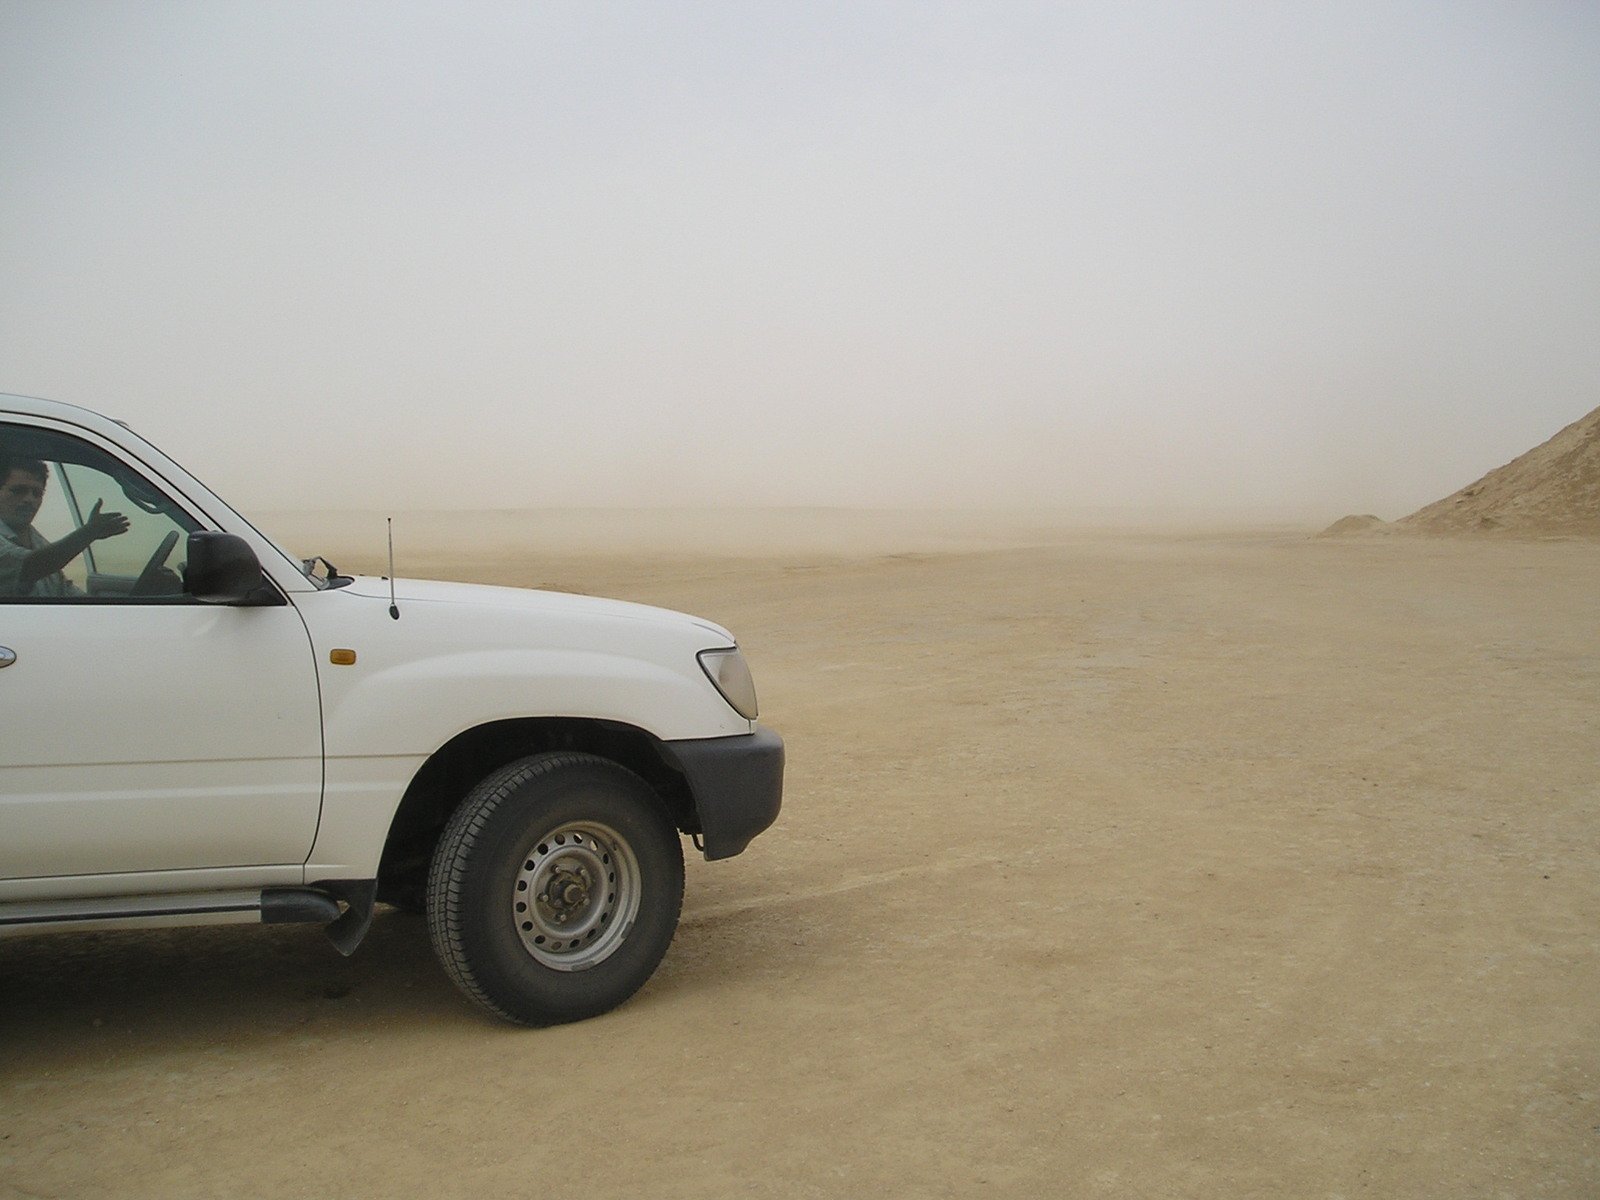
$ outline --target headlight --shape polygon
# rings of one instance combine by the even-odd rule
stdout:
[[[701,651],[697,656],[702,668],[724,698],[740,715],[751,721],[757,719],[758,708],[756,692],[751,674],[742,653],[736,648]]]

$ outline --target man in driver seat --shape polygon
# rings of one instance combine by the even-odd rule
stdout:
[[[64,577],[63,568],[96,541],[121,535],[129,529],[128,517],[119,512],[102,512],[102,502],[97,502],[82,526],[53,543],[44,539],[31,525],[42,503],[49,478],[47,467],[41,460],[0,456],[0,596],[52,598],[82,596],[84,592]]]

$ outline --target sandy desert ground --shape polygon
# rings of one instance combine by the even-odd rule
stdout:
[[[1576,540],[1312,539],[1305,530],[1188,534],[882,525],[846,539],[793,527],[760,552],[691,538],[669,553],[659,530],[627,547],[573,528],[545,543],[508,517],[480,536],[402,533],[403,572],[586,590],[696,611],[738,631],[758,674],[764,718],[789,741],[786,808],[776,827],[729,863],[690,862],[683,926],[661,970],[635,1001],[603,1019],[545,1031],[512,1030],[478,1017],[437,969],[421,920],[386,911],[355,958],[343,961],[314,928],[64,935],[0,942],[0,1194],[11,1196],[706,1196],[1593,1197],[1600,1188],[1600,544]]]

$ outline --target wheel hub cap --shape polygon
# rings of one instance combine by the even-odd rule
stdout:
[[[618,834],[606,827],[588,822],[563,825],[529,845],[513,884],[512,915],[523,946],[540,963],[561,970],[583,970],[604,960],[623,942],[637,912],[641,893],[639,868],[630,847]]]

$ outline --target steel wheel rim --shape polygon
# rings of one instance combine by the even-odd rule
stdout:
[[[525,950],[538,962],[555,970],[580,971],[596,965],[612,955],[626,938],[639,908],[642,885],[637,859],[627,841],[608,826],[580,820],[559,826],[533,842],[524,854],[513,883],[511,908],[514,924]]]

